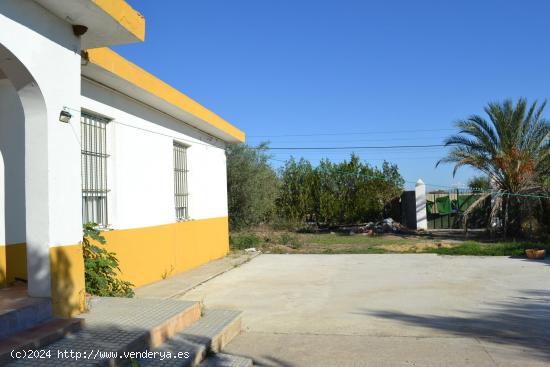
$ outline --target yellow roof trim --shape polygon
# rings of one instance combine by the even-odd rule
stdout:
[[[135,10],[124,0],[91,0],[94,4],[108,14],[120,24],[124,28],[135,36],[142,42],[145,40],[145,19],[140,13]]]
[[[200,104],[143,69],[127,60],[107,47],[87,50],[89,62],[119,77],[141,89],[163,100],[180,109],[189,113],[231,136],[241,142],[245,142],[245,134],[243,132]]]

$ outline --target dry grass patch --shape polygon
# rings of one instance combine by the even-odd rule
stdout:
[[[339,233],[299,233],[262,227],[258,229],[231,234],[231,248],[238,251],[253,247],[265,253],[284,254],[369,254],[392,253],[433,253],[449,255],[516,256],[522,256],[526,248],[533,247],[543,247],[550,251],[550,245],[546,243],[496,242],[482,242],[456,238],[456,235],[451,238],[439,235],[421,234],[383,234],[372,236],[361,234]]]

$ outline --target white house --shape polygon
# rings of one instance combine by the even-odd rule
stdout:
[[[217,115],[106,47],[116,45],[144,41],[145,19],[123,0],[1,0],[0,7],[0,285],[9,285],[16,279],[26,280],[29,296],[51,297],[57,315],[70,315],[81,311],[85,294],[81,243],[83,222],[95,222],[103,226],[109,250],[117,252],[124,278],[138,287],[226,255],[228,249],[228,236],[225,145],[244,141],[244,134]]]

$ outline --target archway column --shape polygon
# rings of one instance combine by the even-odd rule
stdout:
[[[61,44],[44,37],[40,37],[15,22],[0,18],[0,27],[13,34],[18,33],[18,41],[0,36],[0,69],[13,86],[20,100],[24,114],[25,216],[25,237],[28,292],[30,296],[51,298],[55,314],[66,316],[81,312],[85,298],[83,261],[81,244],[82,234],[81,214],[80,121],[80,43],[73,35],[70,25],[54,19],[49,20],[50,28],[59,21],[59,35],[66,38]],[[73,116],[69,124],[59,121],[59,114],[67,106]],[[0,14],[3,8],[7,3],[1,3]]]
[[[56,314],[66,316],[77,313],[82,310],[85,297],[83,260],[80,242],[82,237],[81,214],[80,118],[77,107],[80,101],[80,73],[75,73],[66,87],[54,93],[36,82],[31,75],[16,69],[17,65],[12,68],[4,64],[2,67],[9,70],[10,79],[18,94],[24,111],[25,135],[25,204],[28,295],[36,297],[51,297]],[[69,105],[73,116],[69,124],[59,121],[59,113]],[[49,99],[48,94],[55,97]]]

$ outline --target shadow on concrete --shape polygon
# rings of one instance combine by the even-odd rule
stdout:
[[[518,260],[524,262],[533,263],[537,264],[550,266],[550,256],[548,256],[544,259],[538,259],[534,260],[523,257],[510,257],[510,259]],[[548,254],[548,249],[547,252]]]
[[[443,331],[459,336],[486,339],[490,342],[506,346],[515,346],[529,350],[532,357],[546,361],[550,361],[550,304],[550,291],[544,290],[527,290],[506,302],[494,303],[489,305],[492,310],[488,311],[463,311],[464,316],[415,315],[398,312],[380,311],[365,311],[364,313],[372,316],[399,321],[406,324]],[[533,279],[534,282],[545,281]]]

